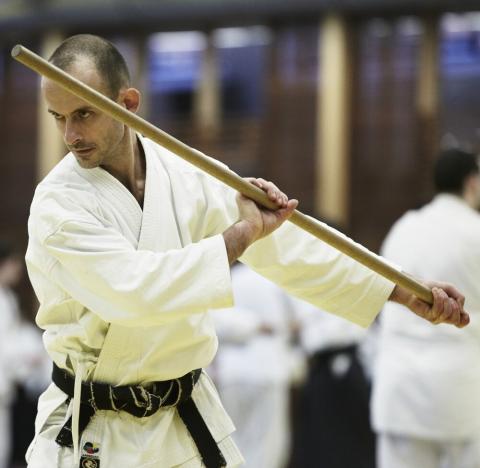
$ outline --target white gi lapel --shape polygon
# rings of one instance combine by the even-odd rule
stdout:
[[[113,176],[102,168],[84,169],[76,164],[76,170],[81,174],[83,178],[90,181],[97,191],[99,195],[108,205],[105,211],[114,218],[122,234],[136,247],[140,233],[143,215],[142,210],[137,200],[123,184]]]
[[[157,251],[163,251],[182,247],[177,221],[173,208],[170,179],[159,158],[159,156],[149,143],[142,139],[141,141],[144,149],[146,161],[146,180],[142,223],[138,246],[138,249]]]
[[[144,150],[146,161],[146,174],[143,216],[134,218],[135,230],[138,226],[138,240],[137,249],[148,250],[157,252],[180,248],[182,244],[171,198],[171,187],[168,174],[159,159],[161,155],[144,139],[140,138]],[[134,382],[122,380],[125,374],[122,370],[122,364],[132,359],[136,362],[141,362],[143,356],[150,349],[154,349],[154,344],[159,338],[158,333],[150,327],[126,327],[111,323],[94,372],[94,380],[118,384],[125,384]],[[140,207],[132,195],[132,197],[139,209]],[[135,224],[140,221],[139,225]]]

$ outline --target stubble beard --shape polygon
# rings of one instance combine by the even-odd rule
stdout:
[[[87,159],[80,156],[76,155],[74,151],[73,153],[79,166],[85,169],[92,169],[96,168],[100,166],[103,160],[101,151],[97,146]]]

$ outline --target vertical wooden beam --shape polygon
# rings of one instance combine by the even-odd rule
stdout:
[[[148,56],[149,52],[148,43],[148,37],[145,33],[140,35],[136,35],[132,38],[135,55],[135,62],[132,67],[131,72],[131,80],[132,86],[136,87],[141,93],[141,105],[139,111],[139,115],[146,120],[150,120],[150,93],[149,66]]]
[[[418,87],[417,102],[419,114],[423,117],[430,118],[437,116],[439,104],[439,24],[438,17],[422,18],[423,30],[419,56],[419,64]]]
[[[38,128],[37,171],[37,180],[42,180],[61,158],[65,153],[65,149],[62,138],[55,124],[55,121],[47,111],[47,107],[41,92],[39,93],[37,110]],[[64,38],[60,32],[52,32],[46,34],[43,38],[40,53],[43,57],[49,57]]]
[[[194,123],[201,136],[203,141],[210,142],[217,136],[220,129],[221,121],[221,92],[220,75],[218,63],[217,50],[214,46],[213,39],[213,31],[207,34],[207,42],[203,54],[199,81],[194,98]]]
[[[317,166],[316,209],[322,217],[341,225],[347,225],[349,217],[349,144],[350,140],[349,115],[350,106],[349,85],[350,72],[352,68],[348,45],[349,28],[346,19],[336,14],[328,14],[320,24],[319,47],[320,60],[319,65],[317,148]]]
[[[439,95],[439,75],[440,45],[439,22],[439,16],[431,16],[422,18],[423,33],[420,46],[418,68],[417,97],[417,109],[419,121],[419,145],[418,152],[421,163],[419,168],[424,173],[421,191],[425,191],[424,198],[429,198],[431,190],[431,167],[439,148],[439,140],[438,129],[440,100]]]

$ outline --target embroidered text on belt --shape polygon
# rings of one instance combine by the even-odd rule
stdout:
[[[200,376],[201,368],[188,373],[181,378],[151,383],[146,387],[140,385],[124,386],[112,386],[108,384],[93,382],[82,382],[81,387],[79,426],[79,434],[81,435],[97,410],[125,411],[134,416],[141,418],[151,416],[160,408],[176,407],[179,415],[190,433],[207,468],[221,468],[226,466],[226,462],[191,396],[192,391]],[[74,377],[54,364],[52,376],[54,384],[72,399],[74,395]],[[58,434],[56,441],[60,446],[73,447],[72,426],[72,418],[70,417]]]

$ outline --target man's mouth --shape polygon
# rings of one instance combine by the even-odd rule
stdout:
[[[71,151],[75,153],[77,155],[81,157],[84,157],[89,155],[95,148],[96,147],[87,147],[83,148],[72,148]]]

